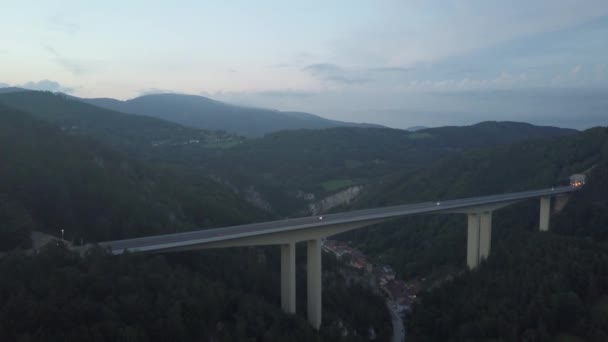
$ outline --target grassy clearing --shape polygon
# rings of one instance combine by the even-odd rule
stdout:
[[[325,191],[330,192],[334,191],[351,186],[355,184],[355,182],[349,179],[336,179],[338,180],[333,180],[327,181],[321,184],[321,186]]]

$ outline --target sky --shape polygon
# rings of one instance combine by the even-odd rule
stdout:
[[[107,97],[126,99],[150,93],[171,92],[201,95],[241,105],[310,112],[332,119],[383,124],[392,127],[463,125],[489,120],[509,120],[582,129],[598,125],[608,125],[608,0],[484,0],[254,1],[131,1],[0,0],[0,86],[17,86],[41,90],[59,91],[82,97]]]

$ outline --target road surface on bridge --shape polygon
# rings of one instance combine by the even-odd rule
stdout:
[[[191,245],[199,245],[208,242],[224,241],[249,236],[261,236],[274,233],[320,227],[346,223],[372,221],[380,219],[386,219],[415,214],[447,212],[472,207],[504,203],[526,199],[547,196],[553,196],[578,190],[579,188],[568,186],[512,193],[474,197],[436,202],[426,202],[352,211],[316,216],[312,216],[264,222],[219,228],[199,230],[187,232],[144,237],[122,240],[110,241],[99,243],[103,247],[108,248],[115,254],[119,254],[127,250],[134,252],[160,252],[165,249],[186,248]]]

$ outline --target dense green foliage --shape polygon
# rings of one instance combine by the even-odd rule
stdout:
[[[361,207],[424,201],[430,201],[547,187],[567,183],[569,174],[583,171],[608,159],[608,131],[604,128],[597,128],[571,136],[545,140],[532,140],[510,145],[466,152],[439,162],[418,172],[407,173],[392,182],[384,184],[362,196],[356,204]],[[458,269],[464,265],[466,245],[465,216],[443,216],[413,216],[347,234],[347,238],[352,239],[366,252],[394,266],[401,275],[408,277],[431,273],[443,275],[448,271]],[[528,217],[516,214],[524,210],[533,212],[539,207],[536,202],[529,201],[515,207],[495,212],[494,222],[515,217],[521,219],[510,222],[516,225],[528,220],[536,220],[535,213]],[[598,198],[606,195],[598,193]],[[585,204],[582,208],[590,208]]]
[[[370,255],[393,266],[403,277],[426,277],[430,282],[452,278],[424,294],[409,320],[411,339],[421,341],[493,340],[498,341],[607,340],[608,326],[608,129],[598,127],[573,136],[571,131],[512,123],[484,123],[469,127],[448,127],[410,132],[378,128],[345,128],[280,132],[249,140],[222,133],[184,127],[156,119],[119,113],[84,104],[62,95],[19,91],[0,95],[0,101],[27,112],[0,107],[0,251],[29,247],[31,230],[43,230],[57,235],[61,227],[69,240],[102,240],[233,224],[271,217],[247,205],[239,196],[247,186],[261,192],[279,216],[293,214],[308,202],[301,194],[309,192],[320,197],[352,185],[366,184],[367,191],[356,204],[357,208],[427,200],[439,200],[564,184],[571,173],[589,171],[589,184],[581,191],[570,195],[566,207],[552,218],[552,234],[537,234],[538,204],[529,201],[493,213],[493,253],[477,272],[463,272],[466,247],[464,216],[410,217],[345,235]],[[17,341],[123,340],[127,341],[200,340],[325,340],[366,341],[372,328],[380,341],[390,337],[390,320],[382,299],[363,286],[346,282],[336,259],[324,257],[324,317],[320,335],[312,331],[305,322],[305,251],[298,250],[297,295],[298,316],[287,316],[280,312],[278,285],[279,254],[277,248],[258,248],[171,254],[161,257],[127,255],[113,258],[97,250],[83,258],[52,245],[36,256],[12,252],[0,258],[0,340]],[[211,174],[228,186],[206,178]]]
[[[568,203],[562,211],[552,217],[553,234],[538,234],[538,202],[529,201],[495,212],[493,219],[492,254],[478,272],[460,272],[464,267],[466,247],[466,224],[464,216],[411,217],[347,235],[369,253],[395,266],[397,272],[406,277],[427,277],[429,284],[450,274],[456,278],[423,294],[421,303],[416,306],[408,323],[410,338],[414,341],[541,341],[570,340],[605,341],[608,337],[608,318],[606,307],[608,296],[608,249],[604,243],[608,226],[608,129],[595,128],[573,136],[556,139],[530,141],[483,150],[471,151],[443,161],[418,173],[410,173],[361,199],[371,205],[452,198],[544,187],[566,183],[569,174],[590,170],[588,184],[580,191],[568,196]],[[572,238],[559,237],[554,233],[569,234]]]
[[[307,213],[311,193],[318,199],[351,185],[364,185],[385,180],[388,175],[414,171],[440,158],[454,154],[468,148],[509,143],[533,137],[547,137],[573,134],[572,130],[507,122],[487,122],[468,127],[447,127],[410,132],[383,128],[340,128],[320,130],[302,130],[272,133],[258,139],[247,139],[216,131],[209,131],[185,127],[165,121],[140,115],[129,115],[90,105],[64,95],[41,92],[23,91],[0,94],[0,101],[60,127],[66,133],[91,137],[128,153],[130,157],[170,168],[179,177],[209,175],[242,194],[252,193],[268,203],[276,215],[285,216]],[[159,111],[166,114],[177,112],[180,104],[190,108],[195,104],[160,95],[141,98],[133,103],[144,102],[147,109],[147,101],[160,101]],[[177,106],[173,111],[169,110],[171,106]],[[116,109],[127,110],[119,105]],[[112,101],[105,98],[102,102]]]
[[[575,241],[548,234],[522,232],[512,227],[508,234],[499,234],[501,240],[486,263],[477,272],[467,273],[427,293],[423,293],[421,302],[415,308],[409,324],[410,341],[559,341],[560,337],[567,341],[577,341],[576,336],[584,341],[602,342],[608,340],[608,249],[591,243]]]
[[[159,160],[176,150],[186,149],[192,153],[198,153],[207,147],[228,146],[240,143],[244,139],[219,131],[210,131],[186,127],[173,123],[155,118],[138,115],[121,113],[87,104],[62,94],[55,94],[47,92],[27,91],[15,91],[0,95],[0,103],[23,111],[36,118],[50,123],[73,135],[88,136],[126,151],[138,156]]]
[[[534,126],[520,123],[500,122],[486,122],[468,127],[450,127],[411,132],[396,129],[376,128],[336,128],[321,130],[304,130],[273,133],[226,150],[214,150],[210,162],[222,176],[234,182],[245,185],[254,184],[276,206],[275,211],[282,213],[290,213],[290,209],[305,207],[306,202],[301,193],[312,193],[320,198],[348,186],[382,181],[391,175],[413,172],[438,160],[470,148],[499,145],[522,140],[531,137],[550,137],[571,134],[573,130]]]
[[[367,289],[357,286],[345,287],[345,280],[337,277],[339,264],[325,257],[324,287],[331,298],[325,306],[324,327],[320,334],[312,331],[304,318],[305,310],[299,309],[300,316],[288,317],[280,311],[278,292],[278,252],[271,249],[264,263],[256,262],[256,254],[233,250],[175,254],[167,257],[131,256],[113,257],[97,252],[83,259],[62,249],[51,246],[37,255],[9,254],[0,258],[0,340],[17,341],[121,340],[132,341],[198,340],[213,337],[226,341],[273,340],[326,340],[363,341],[372,327],[381,341],[391,334],[384,301]],[[0,153],[4,158],[0,168],[0,250],[29,246],[29,234],[34,229],[59,235],[59,229],[65,229],[67,240],[103,240],[246,222],[265,217],[222,186],[194,172],[180,172],[178,177],[174,176],[175,168],[162,169],[131,158],[132,153],[120,153],[87,137],[75,136],[14,109],[0,106]],[[300,250],[298,272],[298,307],[305,308],[305,272],[302,257],[306,255]],[[360,298],[356,303],[349,300],[354,296]],[[350,333],[342,339],[343,329]],[[339,320],[344,328],[335,328]]]
[[[108,256],[100,250],[93,250],[83,258],[66,250],[61,246],[50,245],[34,257],[11,253],[0,260],[0,341],[197,341],[215,339],[225,341],[362,341],[367,339],[353,335],[342,339],[330,329],[323,329],[319,335],[310,327],[303,315],[293,316],[285,315],[280,310],[277,291],[278,277],[264,264],[251,257],[254,250],[234,250],[230,253],[193,253],[164,256],[138,256],[134,255]],[[327,286],[331,293],[341,292],[342,297],[333,298],[326,320],[336,317],[346,317],[348,326],[360,323],[346,314],[362,306],[368,309],[360,313],[365,327],[376,326],[380,338],[386,340],[387,329],[384,315],[370,316],[378,311],[386,315],[383,302],[365,291],[344,287],[343,281]],[[352,296],[358,296],[358,303],[351,303]]]
[[[67,239],[100,241],[153,234],[248,222],[264,216],[233,193],[220,185],[203,177],[176,178],[169,172],[160,171],[126,157],[91,140],[67,135],[57,128],[36,120],[21,112],[0,106],[0,155],[4,156],[0,167],[0,195],[5,199],[0,207],[0,215],[11,215],[0,228],[0,233],[5,234],[12,229],[15,236],[28,236],[24,232],[32,227],[30,221],[40,230],[58,235],[60,229],[65,229]]]
[[[30,238],[31,232],[36,228],[32,218],[20,202],[9,198],[5,195],[0,196],[0,197],[0,251],[9,250],[19,247],[24,248],[30,247],[31,242]]]
[[[572,236],[587,237],[599,242],[608,242],[608,144],[604,146],[602,162],[594,168],[589,174],[590,183],[578,194],[571,199],[566,207],[555,218],[552,230],[561,234]]]
[[[465,196],[487,195],[504,191],[514,191],[568,184],[568,177],[573,173],[585,171],[600,161],[608,151],[607,128],[594,128],[575,135],[541,140],[535,139],[513,144],[469,151],[440,161],[418,172],[404,172],[393,180],[374,189],[366,196],[360,199],[359,206],[373,206],[427,200],[447,199]]]

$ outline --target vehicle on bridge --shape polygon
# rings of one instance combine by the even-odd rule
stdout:
[[[570,176],[570,186],[576,187],[580,187],[584,185],[586,181],[586,175],[584,174],[574,174]]]

